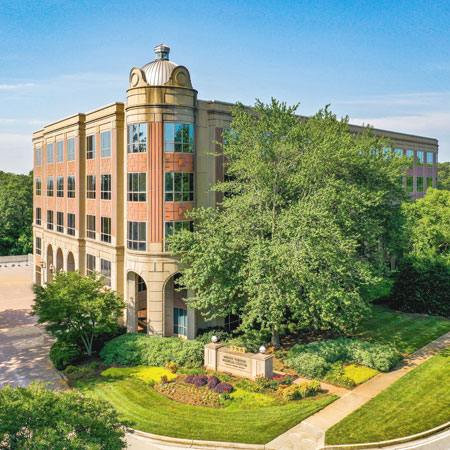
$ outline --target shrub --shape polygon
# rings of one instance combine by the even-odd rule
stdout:
[[[390,305],[394,308],[401,311],[434,315],[439,315],[450,318],[450,266],[447,262],[440,259],[408,257],[400,261],[394,280],[393,288],[390,298]]]
[[[169,370],[170,372],[174,374],[177,373],[178,369],[178,366],[173,362],[167,362],[165,366],[165,368]]]
[[[329,367],[329,365],[325,359],[321,356],[317,354],[308,352],[305,352],[289,358],[288,357],[287,364],[291,366],[301,375],[310,378],[322,378],[325,374]]]
[[[307,377],[316,378],[322,378],[330,368],[332,364],[338,361],[351,362],[356,362],[380,371],[386,372],[395,366],[402,358],[400,354],[390,345],[372,343],[355,339],[341,338],[333,340],[326,340],[314,342],[306,345],[295,345],[289,351],[286,363],[291,366],[300,374]]]
[[[208,379],[208,383],[207,381],[208,387],[209,389],[214,390],[214,389],[220,382],[219,378],[218,378],[215,376],[210,376]]]
[[[194,376],[192,382],[195,386],[200,387],[206,385],[208,381],[208,378],[204,375],[197,375],[199,376]]]
[[[81,360],[84,354],[83,350],[75,343],[62,340],[58,340],[51,346],[49,356],[56,369],[60,370],[64,370],[67,366],[72,365],[77,362]]]
[[[292,385],[290,386],[285,388],[281,390],[281,394],[282,398],[286,401],[292,401],[301,398],[300,387],[299,385]]]
[[[349,378],[355,382],[353,383],[359,384],[363,383],[373,377],[379,373],[377,370],[363,366],[357,365],[351,364],[353,365],[348,365],[343,368],[345,376]]]
[[[352,388],[355,386],[355,382],[349,377],[346,374],[343,367],[343,363],[341,361],[337,361],[331,365],[331,366],[324,379],[324,381],[337,385],[342,386],[348,388]]]
[[[215,335],[220,343],[225,343],[232,339],[232,334],[226,331],[224,327],[210,327],[198,330],[195,340],[203,344],[203,345],[211,343],[211,338]]]
[[[203,347],[201,343],[196,341],[187,341],[175,337],[165,338],[134,333],[130,333],[121,336],[106,343],[100,354],[101,357],[107,365],[116,364],[137,366],[135,365],[143,365],[163,367],[168,360],[179,366],[185,366],[189,368],[197,367],[201,365],[203,361]]]
[[[194,383],[194,380],[196,376],[194,375],[188,375],[185,379],[184,381],[187,383],[192,384]]]
[[[225,382],[221,382],[215,387],[214,391],[221,394],[224,393],[231,393],[233,390],[233,386],[230,384]]]

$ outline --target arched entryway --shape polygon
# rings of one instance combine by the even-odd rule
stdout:
[[[149,326],[147,306],[147,285],[141,276],[134,272],[129,272],[127,276],[127,289],[128,293],[127,298],[127,327],[129,331],[143,333],[149,333]]]
[[[67,271],[70,272],[74,272],[75,270],[75,264],[74,257],[72,252],[69,252],[67,258]]]
[[[53,249],[51,245],[48,245],[47,250],[47,259],[46,263],[47,271],[47,282],[51,282],[52,280],[52,276],[54,268],[53,263]]]
[[[64,269],[64,259],[63,254],[61,248],[58,248],[56,255],[56,272],[63,271]]]
[[[165,327],[166,335],[170,335],[182,337],[188,337],[188,311],[186,302],[187,294],[187,290],[182,288],[179,282],[181,275],[178,272],[167,280],[164,291],[164,298],[166,318]]]

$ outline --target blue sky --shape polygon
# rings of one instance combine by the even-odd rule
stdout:
[[[101,1],[0,0],[0,170],[25,173],[32,168],[31,133],[46,124],[78,112],[86,112],[115,101],[125,101],[130,67],[141,66],[154,59],[153,47],[161,42],[171,46],[171,60],[188,67],[200,98],[252,104],[255,98],[267,101],[272,96],[291,104],[301,102],[299,113],[309,116],[328,103],[338,116],[349,115],[351,123],[369,123],[377,127],[438,138],[440,142],[440,161],[450,160],[450,2],[446,0],[344,1],[241,1],[150,1]]]

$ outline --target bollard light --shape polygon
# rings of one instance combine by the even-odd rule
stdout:
[[[266,347],[263,345],[261,345],[259,349],[260,354],[261,353],[265,353],[266,351]]]
[[[218,340],[217,336],[213,335],[211,338],[212,343],[216,343]]]

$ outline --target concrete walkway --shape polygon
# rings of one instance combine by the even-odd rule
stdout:
[[[440,351],[450,346],[450,332],[449,332],[404,359],[392,372],[379,374],[370,380],[346,394],[322,410],[306,419],[266,445],[268,450],[316,450],[324,445],[326,431],[354,411],[359,408],[393,383]]]
[[[29,315],[34,296],[32,289],[32,267],[21,267],[7,268],[1,267],[0,272],[0,388],[7,386],[26,386],[33,381],[40,380],[51,383],[51,388],[62,389],[66,387],[60,376],[54,368],[48,356],[49,349],[53,341],[51,337],[46,334],[43,327],[37,324],[37,318]]]

